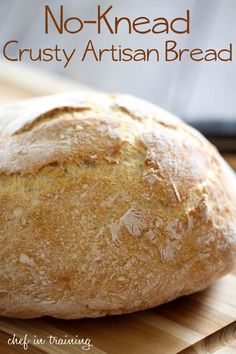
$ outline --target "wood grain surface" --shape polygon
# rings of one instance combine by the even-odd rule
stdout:
[[[220,351],[231,351],[231,352],[236,349],[236,339],[234,340],[236,336],[236,321],[222,328],[196,343],[192,345],[180,352],[178,353],[186,354],[203,353],[207,352],[209,353],[213,353],[218,349],[220,348]],[[228,345],[229,344],[230,345],[226,348],[224,347]]]
[[[51,318],[44,318],[32,320],[21,320],[0,318],[0,354],[23,353],[54,353],[71,353],[120,354],[142,354],[205,353],[214,353],[223,354],[236,353],[236,270],[217,282],[210,288],[202,292],[178,299],[172,302],[147,311],[139,312],[127,315],[113,316],[98,319],[68,320],[59,320]],[[40,84],[36,79],[38,74],[30,71],[28,79],[29,84],[18,79],[14,80],[14,75],[6,75],[6,67],[3,74],[0,67],[0,103],[12,101],[33,96],[61,91],[74,90],[75,86],[55,76],[56,87],[46,85],[49,76],[40,73]],[[92,343],[90,349],[86,351],[89,346],[49,344],[49,335],[63,339],[80,339]],[[25,338],[29,341],[27,351],[23,347],[23,342],[14,345],[7,342],[12,340],[14,336],[19,340]],[[226,158],[236,170],[236,156],[229,154]],[[33,344],[36,338],[45,340],[45,344]]]

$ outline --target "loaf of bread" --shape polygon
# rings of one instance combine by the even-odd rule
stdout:
[[[46,315],[61,318],[72,319],[125,313],[150,308],[187,294],[202,290],[232,269],[235,257],[236,241],[236,179],[234,173],[212,145],[195,130],[165,111],[144,101],[129,96],[92,93],[75,93],[31,100],[1,107],[0,115],[0,315],[19,318],[32,318]]]

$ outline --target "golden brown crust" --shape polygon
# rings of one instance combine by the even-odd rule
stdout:
[[[236,216],[235,174],[223,160],[215,149],[199,133],[168,113],[152,105],[129,96],[116,95],[76,93],[71,95],[47,97],[3,107],[0,114],[0,254],[0,315],[27,318],[47,315],[63,318],[92,317],[133,311],[152,307],[180,296],[203,289],[232,268],[236,241]]]

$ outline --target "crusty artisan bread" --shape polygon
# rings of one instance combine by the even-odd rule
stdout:
[[[47,315],[66,319],[119,314],[149,308],[205,288],[232,269],[235,255],[236,231],[236,179],[234,173],[211,144],[196,131],[162,109],[130,96],[98,94],[76,93],[67,95],[46,97],[2,107],[0,114],[0,315],[23,318],[29,318]]]

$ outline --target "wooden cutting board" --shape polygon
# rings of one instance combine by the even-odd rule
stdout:
[[[1,353],[18,353],[22,351],[19,346],[9,346],[7,342],[15,333],[18,338],[24,338],[25,334],[33,341],[35,335],[45,339],[50,335],[65,339],[65,334],[71,338],[77,336],[82,339],[90,338],[92,346],[88,353],[131,354],[167,354],[176,353],[220,329],[222,330],[210,345],[214,349],[221,348],[225,341],[229,343],[236,334],[236,323],[232,326],[230,336],[227,335],[228,331],[221,328],[233,322],[236,317],[235,297],[236,291],[236,275],[230,274],[217,282],[214,286],[203,292],[186,297],[180,298],[168,304],[163,305],[151,310],[136,313],[127,315],[115,316],[97,319],[70,320],[70,321],[46,318],[31,320],[0,319]],[[80,346],[60,346],[52,345],[47,342],[45,345],[29,346],[29,353],[84,353]],[[227,347],[221,353],[232,353],[236,351],[236,342]],[[209,345],[209,340],[204,340],[202,346]],[[204,348],[198,353],[207,353]]]
[[[186,353],[216,353],[220,354],[236,353],[236,270],[217,282],[210,288],[202,292],[186,297],[180,298],[172,302],[153,309],[128,315],[114,316],[99,319],[67,320],[59,320],[51,318],[44,318],[33,320],[20,320],[0,318],[0,354],[23,353],[66,353],[131,354],[170,354],[179,352]],[[13,101],[24,98],[50,93],[80,89],[80,85],[69,82],[50,74],[50,76],[22,67],[10,66],[0,62],[0,102]],[[59,340],[84,340],[84,346],[79,344],[69,345],[50,344],[50,336],[55,337]],[[23,347],[23,343],[13,344],[14,337],[18,340],[23,339],[30,341],[26,351]],[[236,155],[225,156],[236,170]],[[41,344],[34,343],[35,339],[41,339],[45,343]]]

